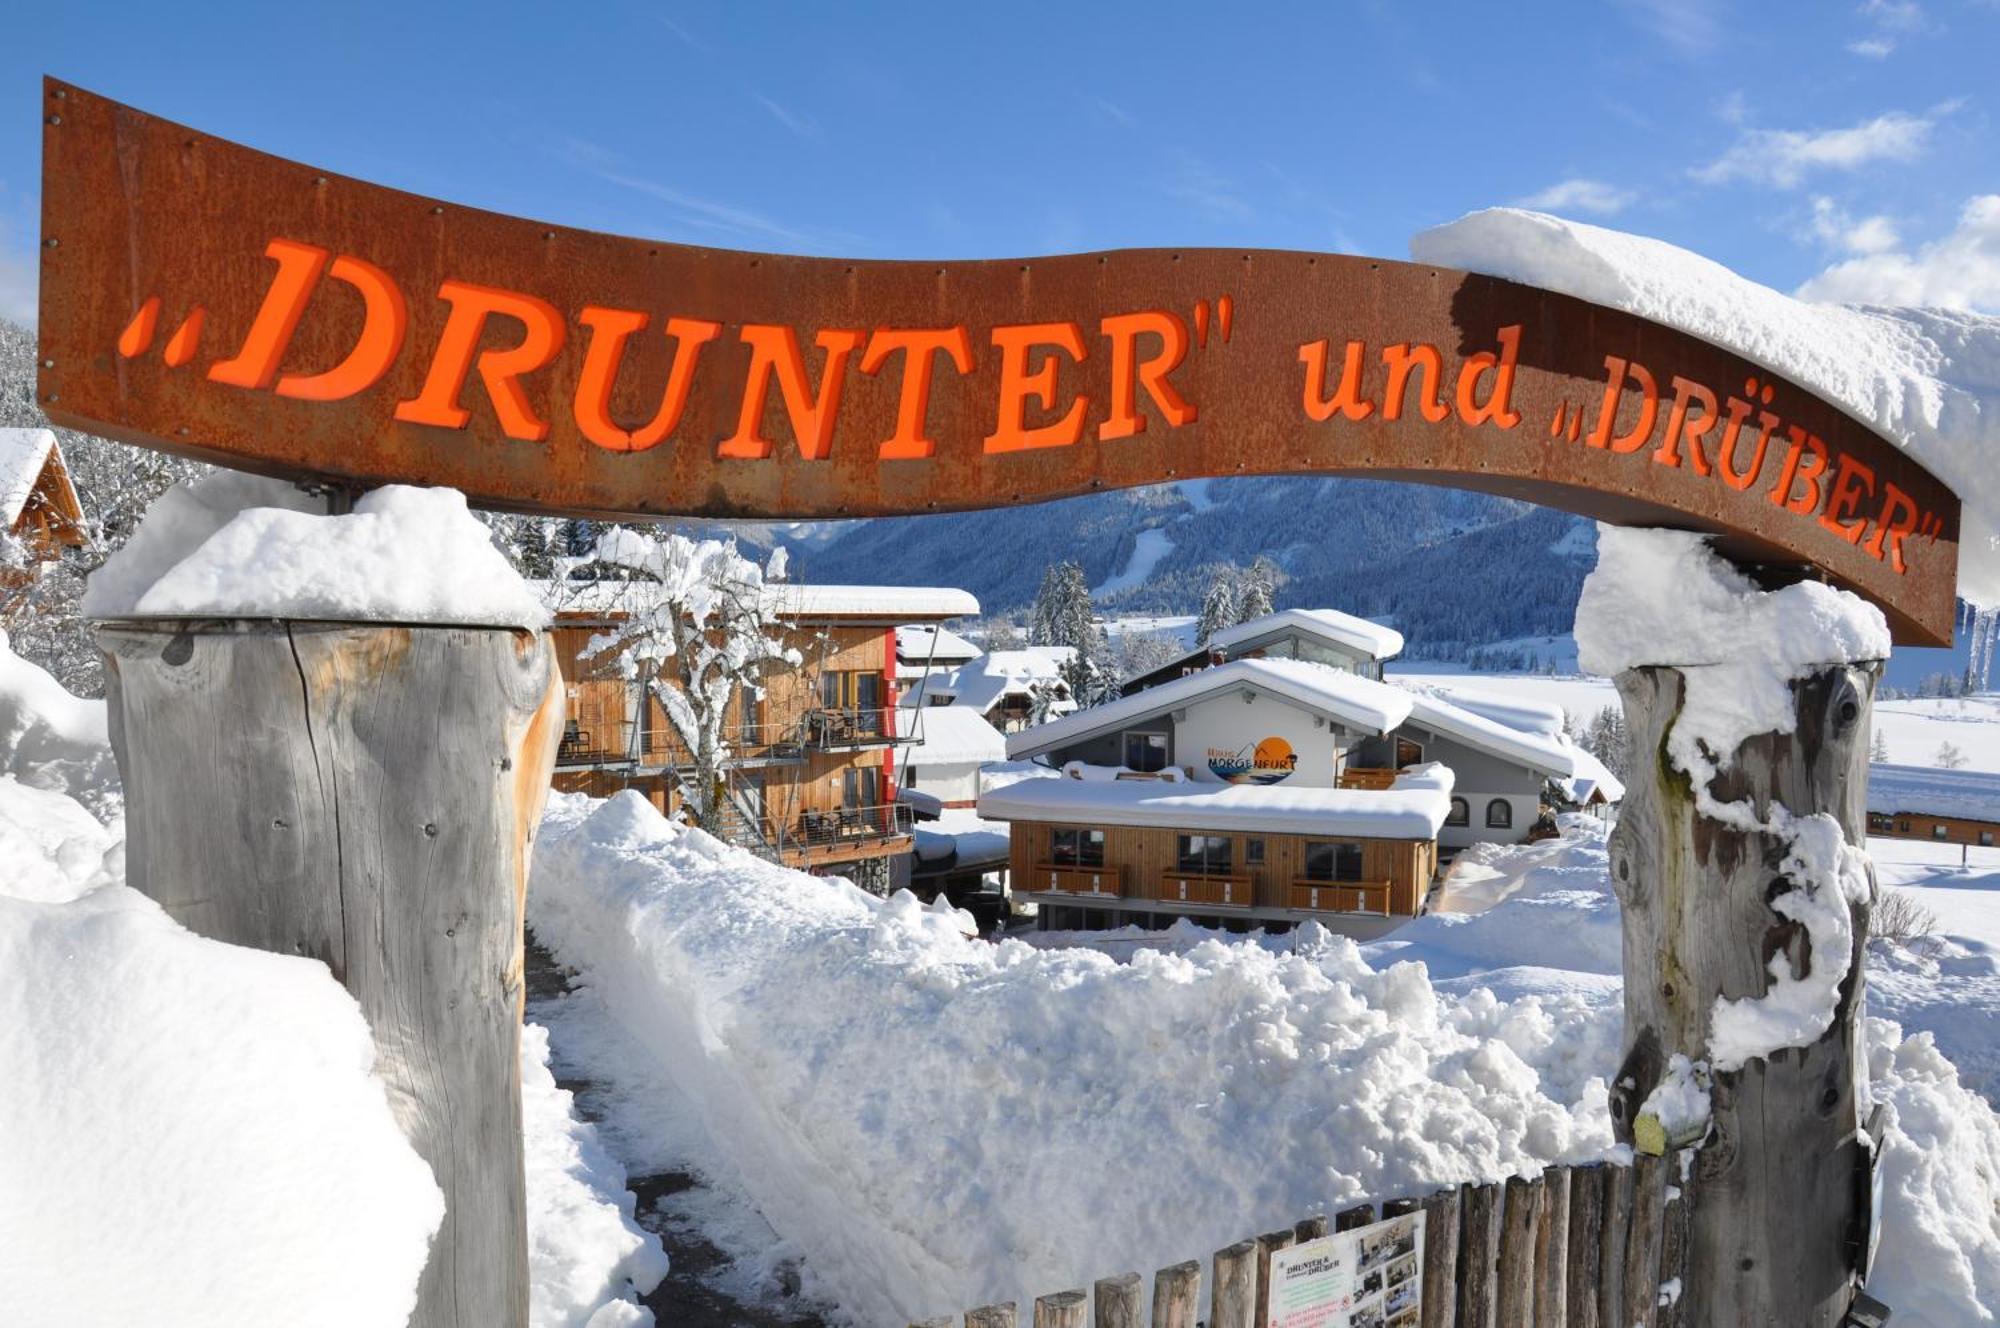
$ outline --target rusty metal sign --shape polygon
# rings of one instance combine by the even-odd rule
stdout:
[[[1281,251],[1144,249],[1006,261],[853,261],[733,252],[603,235],[454,206],[263,155],[51,80],[45,86],[40,397],[59,423],[246,469],[361,486],[394,481],[450,485],[492,508],[611,517],[687,515],[792,519],[931,512],[1017,504],[1187,477],[1333,472],[1476,488],[1619,522],[1717,531],[1734,557],[1816,567],[1883,606],[1899,642],[1946,643],[1953,628],[1959,501],[1938,479],[1848,414],[1734,353],[1629,314],[1503,280],[1395,261]]]

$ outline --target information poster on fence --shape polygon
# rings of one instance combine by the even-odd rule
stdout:
[[[1329,1235],[1272,1254],[1269,1315],[1263,1328],[1416,1328],[1420,1321],[1424,1215],[1420,1212]]]

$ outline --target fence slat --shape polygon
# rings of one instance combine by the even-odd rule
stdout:
[[[1598,1312],[1597,1286],[1601,1256],[1601,1232],[1607,1167],[1600,1164],[1573,1169],[1571,1173],[1569,1226],[1566,1252],[1565,1296],[1568,1328],[1602,1328]]]
[[[964,1318],[965,1328],[1018,1328],[1018,1317],[1016,1304],[1010,1301],[990,1305],[966,1311]]]
[[[1301,1219],[1294,1227],[1295,1244],[1303,1244],[1311,1240],[1318,1239],[1328,1234],[1329,1225],[1328,1220],[1323,1214]]]
[[[1459,1328],[1494,1328],[1496,1307],[1495,1278],[1503,1188],[1496,1184],[1466,1187],[1463,1191],[1457,1300]]]
[[[1293,1231],[1278,1231],[1263,1234],[1257,1238],[1255,1321],[1261,1327],[1268,1319],[1271,1286],[1270,1271],[1270,1258],[1275,1251],[1289,1247],[1296,1242]]]
[[[1079,1289],[1038,1296],[1033,1309],[1033,1328],[1086,1328],[1087,1295]]]
[[[1598,1318],[1603,1328],[1630,1328],[1621,1322],[1624,1306],[1625,1245],[1629,1236],[1633,1203],[1633,1169],[1628,1165],[1612,1164],[1604,1168],[1605,1193],[1600,1229],[1598,1280],[1597,1284]]]
[[[1212,1263],[1211,1294],[1209,1328],[1253,1328],[1256,1316],[1257,1262],[1257,1243],[1245,1240],[1216,1251]]]
[[[1541,1221],[1542,1179],[1516,1176],[1506,1180],[1497,1257],[1495,1303],[1496,1322],[1512,1328],[1532,1322],[1534,1294],[1534,1253]]]
[[[1133,1272],[1098,1280],[1094,1285],[1094,1328],[1145,1328],[1142,1318],[1142,1279],[1138,1273]]]
[[[1338,1233],[1369,1225],[1375,1221],[1375,1210],[1373,1205],[1364,1203],[1342,1211],[1335,1216],[1332,1229]]]
[[[1698,1155],[1694,1150],[1683,1150],[1672,1155],[1674,1161],[1668,1177],[1669,1195],[1664,1208],[1660,1279],[1663,1285],[1671,1282],[1678,1284],[1669,1304],[1659,1307],[1658,1328],[1694,1328],[1687,1312],[1686,1284],[1691,1213]]]
[[[1541,1220],[1537,1228],[1534,1256],[1534,1321],[1538,1328],[1563,1328],[1567,1321],[1566,1300],[1566,1259],[1568,1243],[1571,1172],[1569,1168],[1551,1167],[1543,1175]]]
[[[1454,1188],[1438,1192],[1421,1201],[1426,1231],[1423,1266],[1422,1313],[1423,1328],[1454,1328],[1456,1321],[1456,1283],[1462,1207],[1461,1190]]]
[[[1623,1277],[1624,1305],[1620,1328],[1655,1328],[1657,1318],[1664,1198],[1667,1170],[1672,1164],[1663,1156],[1640,1154],[1633,1169],[1633,1208]]]
[[[1155,1275],[1152,1328],[1196,1328],[1201,1270],[1198,1262],[1188,1261],[1159,1270]]]
[[[954,1322],[952,1316],[940,1316],[910,1322],[909,1328],[954,1328]]]

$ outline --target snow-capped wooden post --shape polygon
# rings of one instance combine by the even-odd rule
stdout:
[[[1750,586],[1702,547],[1674,578],[1684,601],[1642,590],[1627,605],[1653,600],[1659,654],[1689,645],[1659,624],[1708,612],[1725,622],[1733,594],[1745,605],[1736,659],[1632,665],[1615,674],[1631,738],[1626,797],[1609,845],[1613,884],[1623,908],[1625,1053],[1611,1097],[1618,1138],[1650,1154],[1696,1144],[1679,1314],[1686,1323],[1838,1325],[1856,1290],[1854,1239],[1867,1200],[1856,1107],[1862,965],[1873,871],[1849,847],[1863,842],[1870,707],[1880,665],[1860,657],[1869,647],[1835,631],[1823,665],[1799,662],[1837,605],[1823,586],[1798,586],[1779,594],[1826,591],[1800,615]],[[1617,630],[1594,613],[1586,586],[1578,637]],[[1632,563],[1601,551],[1599,574]],[[1788,694],[1790,714],[1771,714],[1771,698]],[[1651,1303],[1653,1293],[1632,1288],[1625,1304]]]
[[[231,943],[321,959],[355,996],[372,1029],[391,1104],[413,1146],[431,1167],[447,1202],[410,1322],[420,1328],[526,1328],[528,1281],[518,1050],[523,993],[522,931],[529,841],[544,801],[561,729],[562,697],[552,649],[540,633],[502,628],[226,619],[106,620],[96,629],[108,663],[110,730],[126,792],[127,880],[195,932]]]

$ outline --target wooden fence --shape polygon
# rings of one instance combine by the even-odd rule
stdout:
[[[1541,1176],[1443,1190],[1424,1198],[1392,1200],[1381,1205],[1382,1220],[1422,1212],[1425,1216],[1419,1325],[1432,1328],[1695,1328],[1682,1312],[1679,1295],[1688,1242],[1685,1218],[1693,1176],[1692,1153],[1641,1156],[1633,1163],[1548,1168]],[[1312,1216],[1286,1229],[1237,1242],[1213,1253],[1204,1306],[1201,1263],[1189,1260],[1154,1273],[1149,1319],[1140,1275],[1128,1273],[1099,1280],[1089,1293],[1077,1288],[1040,1296],[1033,1302],[1031,1328],[1261,1328],[1266,1323],[1272,1253],[1329,1233],[1328,1218]],[[963,1328],[1025,1328],[1013,1302],[966,1310]],[[1378,1221],[1376,1206],[1366,1203],[1335,1215],[1330,1230],[1343,1231]],[[910,1328],[956,1328],[958,1320],[948,1316],[916,1321]]]

